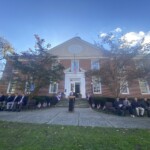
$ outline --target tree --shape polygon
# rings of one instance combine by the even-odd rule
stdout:
[[[7,55],[11,53],[12,55],[13,51],[13,48],[9,42],[5,39],[1,37],[0,38],[0,77],[1,77],[5,64],[6,61],[4,60],[7,59]]]
[[[0,60],[4,59],[4,57],[5,59],[8,53],[12,53],[13,51],[13,49],[10,43],[5,39],[1,37],[0,38]]]
[[[30,51],[24,52],[20,55],[15,53],[13,57],[11,57],[11,61],[13,66],[13,69],[17,72],[19,72],[15,74],[15,79],[16,78],[17,78],[18,88],[23,90],[26,89],[26,92],[31,92],[31,97],[38,94],[39,90],[49,85],[51,81],[52,82],[59,82],[59,80],[61,80],[63,76],[63,71],[64,67],[60,64],[57,58],[58,57],[51,54],[50,53],[50,48],[49,50],[50,45],[48,43],[46,46],[44,45],[45,41],[46,40],[42,39],[37,35],[35,35],[36,42],[35,46],[35,50],[30,49],[28,50]],[[14,75],[12,75],[12,79],[14,76]]]
[[[150,84],[150,54],[147,54],[143,56],[140,56],[140,58],[136,60],[136,72],[137,78],[142,79],[146,81]]]
[[[139,78],[139,69],[138,72],[135,68],[134,58],[138,55],[147,50],[149,50],[147,45],[138,44],[136,45],[127,44],[122,34],[119,35],[113,32],[111,32],[106,34],[102,34],[100,38],[100,44],[99,44],[101,48],[105,54],[107,58],[102,61],[101,68],[98,70],[91,70],[87,72],[87,75],[94,76],[101,79],[102,84],[107,86],[111,92],[114,97],[118,97],[121,93],[127,93],[128,85],[131,84],[134,79]],[[146,58],[144,57],[141,59],[143,60]],[[145,76],[144,72],[142,75]],[[144,45],[145,46],[145,50],[144,47]],[[140,50],[144,49],[143,50],[143,51]]]

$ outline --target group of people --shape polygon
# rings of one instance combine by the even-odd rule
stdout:
[[[21,111],[22,107],[26,105],[28,100],[28,97],[23,93],[19,95],[18,93],[12,94],[10,94],[10,93],[6,95],[2,92],[0,94],[0,110],[4,110],[15,111]]]
[[[117,97],[115,101],[113,102],[112,106],[115,111],[117,114],[122,116],[126,115],[127,111],[131,116],[131,117],[140,116],[144,116],[146,113],[149,118],[150,116],[150,100],[148,98],[138,99],[136,96],[134,99],[130,100],[126,97],[124,99]],[[93,94],[89,93],[87,95],[87,99],[91,108],[95,108],[105,110],[106,108],[106,101],[101,101],[101,102],[96,100]]]
[[[54,105],[55,106],[64,96],[65,95],[61,92],[56,93],[58,94],[54,94],[50,97],[47,96],[44,100],[40,101],[36,101],[36,103],[35,104],[38,109],[42,108],[51,107],[49,106]]]
[[[150,116],[150,101],[146,98],[142,99],[138,99],[136,96],[133,100],[129,101],[127,97],[126,98],[122,100],[118,98],[116,98],[116,100],[114,102],[114,107],[118,115],[125,115],[127,111],[128,111],[131,116],[131,117],[135,117],[135,115],[138,116],[142,116],[140,117],[144,116],[144,115],[146,111],[149,118]]]

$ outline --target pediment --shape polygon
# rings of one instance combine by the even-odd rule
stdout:
[[[80,57],[84,58],[88,57],[92,58],[90,57],[102,57],[103,55],[101,49],[83,40],[79,37],[75,37],[71,39],[51,49],[50,52],[52,54],[62,58],[70,58],[75,56],[76,57]]]
[[[64,72],[65,73],[73,73],[71,70],[70,66],[69,68],[65,69]],[[80,70],[76,73],[85,73],[85,70],[81,68],[78,69]]]

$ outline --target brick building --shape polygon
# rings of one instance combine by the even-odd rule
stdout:
[[[99,48],[83,40],[79,37],[75,37],[51,49],[50,52],[52,54],[58,56],[59,61],[65,66],[64,75],[63,73],[64,78],[65,79],[58,83],[49,84],[51,85],[41,90],[39,94],[45,95],[49,95],[53,93],[61,92],[65,92],[66,95],[69,95],[70,91],[73,89],[76,94],[81,94],[84,99],[86,97],[87,92],[92,92],[96,95],[111,97],[112,95],[108,88],[106,86],[96,82],[94,78],[89,78],[85,76],[85,72],[90,69],[98,69],[101,67],[101,63],[106,57],[102,50]],[[144,96],[149,97],[150,95],[150,91],[149,84],[145,81],[143,81],[135,80],[133,84],[129,87],[127,86],[125,90],[120,93],[123,97],[127,96],[128,97],[133,97],[135,96],[140,97]],[[15,92],[15,86],[13,86],[12,81],[7,81],[9,82],[5,82],[5,84],[1,84],[1,90],[12,93]],[[7,63],[6,68],[3,77],[7,76],[9,75],[7,74],[11,72],[11,68]]]

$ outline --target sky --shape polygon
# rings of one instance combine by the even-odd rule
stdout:
[[[120,29],[124,32],[128,34],[133,33],[138,36],[142,34],[148,34],[150,30],[150,14],[149,10],[150,6],[150,0],[0,0],[0,36],[8,40],[13,46],[17,52],[24,51],[28,49],[34,47],[35,41],[34,34],[38,34],[40,37],[45,39],[53,47],[66,41],[76,36],[78,36],[87,41],[94,44],[94,41],[98,41],[98,35],[100,34],[109,32],[115,29]]]

